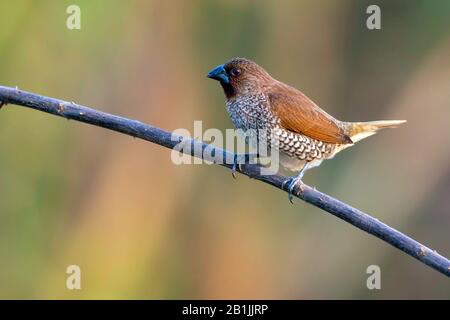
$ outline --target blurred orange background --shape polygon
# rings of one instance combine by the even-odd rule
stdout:
[[[351,0],[297,1],[198,0],[192,1],[18,1],[0,3],[0,84],[83,104],[170,130],[185,128],[192,130],[194,120],[203,120],[203,128],[231,128],[219,85],[205,77],[211,68],[236,56],[254,59],[275,77],[298,88],[338,119],[357,121],[384,119],[408,119],[408,124],[398,129],[383,131],[306,173],[305,182],[378,218],[446,256],[450,256],[450,42],[450,1],[378,1],[382,14],[382,30],[366,29],[366,9],[372,2]],[[116,133],[11,105],[0,110],[0,298],[141,299],[306,299],[450,298],[450,283],[447,278],[383,242],[334,217],[300,201],[291,206],[283,192],[239,175],[235,182],[228,170],[210,165],[174,166],[168,149]],[[66,290],[66,267],[73,264],[81,266],[82,290]],[[366,267],[376,264],[381,267],[381,290],[366,289]],[[67,7],[73,3],[81,7],[81,30],[66,29]]]

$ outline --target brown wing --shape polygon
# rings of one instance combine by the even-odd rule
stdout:
[[[353,143],[349,136],[346,135],[343,129],[338,126],[338,121],[321,109],[312,101],[302,93],[294,88],[280,83],[269,89],[269,101],[273,110],[280,119],[283,127],[291,131],[305,135],[311,138],[325,142],[337,144],[351,144]]]

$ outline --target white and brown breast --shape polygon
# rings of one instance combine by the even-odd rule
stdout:
[[[227,110],[235,128],[244,130],[245,131],[250,129],[255,130],[260,134],[264,128],[267,134],[268,150],[272,146],[280,151],[280,159],[281,163],[285,168],[293,170],[300,170],[307,161],[311,167],[319,165],[322,160],[330,158],[336,153],[338,145],[329,143],[314,139],[302,134],[293,132],[282,127],[280,119],[269,106],[269,99],[263,95],[249,95],[228,100],[226,104]],[[273,142],[271,136],[275,138]]]

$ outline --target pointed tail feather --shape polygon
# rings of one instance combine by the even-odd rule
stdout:
[[[408,121],[404,120],[380,120],[382,121],[358,122],[353,122],[347,123],[347,131],[346,129],[347,134],[352,140],[355,143],[359,141],[376,133],[378,130],[386,128],[394,128]]]

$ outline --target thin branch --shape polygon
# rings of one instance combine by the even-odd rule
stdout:
[[[189,138],[178,136],[158,128],[141,122],[110,114],[68,102],[27,92],[14,88],[0,86],[0,102],[19,105],[66,118],[105,128],[155,143],[168,148],[173,148],[182,141],[191,145],[189,154],[213,162],[212,152],[202,152],[207,148],[214,148],[216,154],[221,152],[226,159],[233,159],[233,154],[229,152]],[[434,269],[450,277],[450,261],[442,255],[363,212],[344,203],[328,195],[318,191],[302,183],[294,189],[294,195],[303,200],[321,209],[386,242]],[[283,187],[283,183],[287,178],[280,175],[260,175],[261,166],[254,164],[245,164],[236,169],[243,174],[271,185],[287,192],[287,185]],[[219,164],[230,169],[232,168],[232,161]]]

